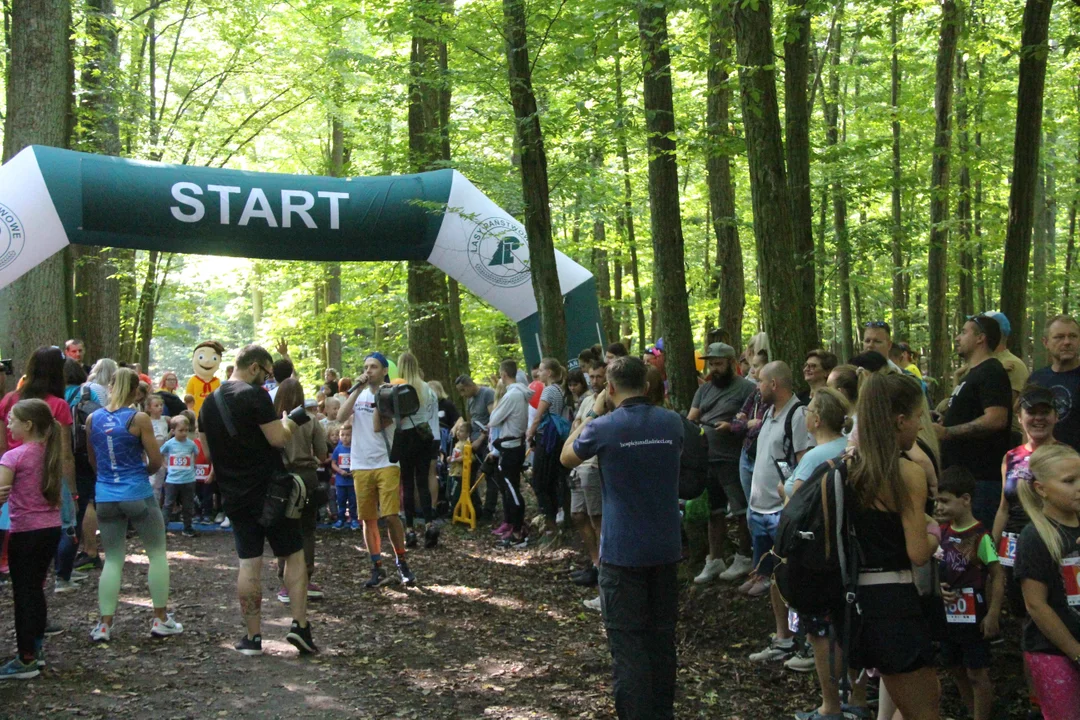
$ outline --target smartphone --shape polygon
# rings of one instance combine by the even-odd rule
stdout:
[[[792,475],[793,471],[789,463],[785,461],[773,461],[781,477],[784,481],[788,480]]]

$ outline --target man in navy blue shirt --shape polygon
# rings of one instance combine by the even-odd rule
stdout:
[[[596,418],[589,418],[570,435],[560,455],[563,465],[572,469],[591,457],[599,458],[604,522],[601,530],[599,583],[602,611],[613,660],[615,707],[620,719],[662,720],[672,718],[676,680],[677,564],[681,558],[681,540],[678,501],[679,462],[683,440],[683,423],[676,413],[649,404],[645,396],[648,389],[647,366],[637,357],[618,357],[607,365],[607,390],[616,410]]]

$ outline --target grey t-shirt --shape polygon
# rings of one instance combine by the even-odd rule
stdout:
[[[490,418],[489,406],[495,402],[495,393],[493,389],[482,385],[476,394],[467,400],[467,409],[470,426],[470,440],[475,440],[488,425]]]
[[[777,468],[776,461],[785,461],[784,444],[784,432],[786,416],[793,411],[791,427],[791,446],[796,454],[813,446],[813,441],[807,431],[805,417],[805,406],[794,407],[798,399],[793,396],[777,414],[775,407],[770,409],[763,419],[758,441],[749,502],[750,510],[762,514],[778,513],[784,506],[779,493],[779,485],[785,481]],[[789,463],[792,473],[796,468],[796,463]]]
[[[708,381],[697,389],[691,407],[700,409],[701,413],[698,421],[705,429],[705,433],[709,443],[709,461],[738,460],[742,449],[742,438],[734,433],[720,433],[714,428],[717,422],[731,422],[740,411],[747,398],[754,392],[755,386],[751,381],[734,375],[728,386],[720,388]]]

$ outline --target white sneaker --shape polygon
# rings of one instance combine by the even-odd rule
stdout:
[[[93,642],[108,642],[111,637],[111,626],[99,621],[90,633]]]
[[[750,655],[749,659],[754,662],[773,662],[786,660],[795,653],[796,648],[792,640],[783,641],[773,638],[767,648],[759,652]]]
[[[556,519],[556,524],[561,526],[565,520],[565,514],[563,509],[561,509],[557,512]]]
[[[60,578],[56,578],[54,592],[57,594],[72,592],[78,589],[78,585],[76,585],[74,581],[70,580],[66,581]]]
[[[162,637],[179,634],[183,632],[183,625],[175,621],[172,614],[168,614],[166,620],[162,621],[155,617],[152,623],[151,631],[151,635],[157,637]]]
[[[228,529],[231,527],[231,523],[230,518],[226,517],[225,517],[223,521],[221,522],[220,527],[223,529]]]
[[[784,667],[790,670],[801,673],[809,673],[815,671],[816,667],[815,662],[815,658],[812,646],[807,645],[805,650],[801,650],[784,662]]]
[[[73,582],[77,583],[85,581],[88,577],[89,574],[73,570],[71,573],[70,580]]]
[[[722,558],[713,559],[712,556],[708,556],[705,565],[699,575],[694,578],[694,582],[700,584],[710,582],[719,577],[725,571],[727,566]]]
[[[599,612],[602,610],[601,603],[601,599],[598,595],[595,599],[587,600],[583,601],[584,606],[592,610]]]
[[[224,522],[226,518],[224,512],[220,512],[215,516],[214,521],[215,523],[220,524]]]
[[[743,579],[749,573],[752,568],[752,558],[736,554],[727,569],[718,576],[720,580],[727,582]]]

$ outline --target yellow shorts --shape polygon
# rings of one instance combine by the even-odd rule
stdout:
[[[396,515],[400,512],[400,471],[398,466],[389,466],[372,470],[353,470],[352,475],[355,489],[358,512],[361,519],[369,520]]]

